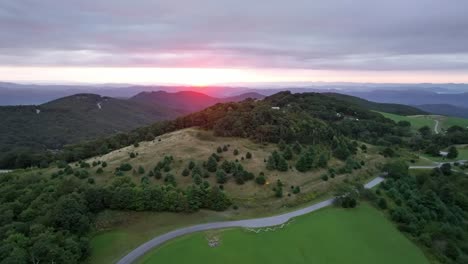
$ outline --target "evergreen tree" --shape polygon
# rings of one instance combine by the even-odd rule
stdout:
[[[222,149],[219,145],[217,148],[217,153],[222,153],[223,150]]]
[[[187,168],[185,168],[182,173],[182,176],[186,176],[185,177],[190,175],[190,170]]]
[[[192,161],[190,161],[188,166],[189,170],[191,170],[195,167],[195,163]]]
[[[283,159],[290,160],[291,160],[293,156],[293,154],[291,148],[288,146],[287,145],[282,154],[282,156],[285,158]]]
[[[233,155],[237,156],[239,153],[239,152],[236,148],[233,152]]]
[[[269,156],[269,159],[268,157],[266,168],[269,170],[275,170],[276,168],[276,164],[275,160],[273,156]]]
[[[249,159],[253,158],[252,157],[252,154],[249,152],[246,153],[246,158]]]
[[[280,151],[282,151],[286,148],[286,144],[284,140],[283,139],[279,139],[281,140],[278,142],[278,147]]]
[[[216,172],[217,168],[217,163],[216,159],[212,156],[210,156],[210,158],[208,160],[207,165],[206,167],[209,172]]]
[[[302,151],[302,147],[301,145],[297,140],[293,146],[293,150],[296,154],[300,154]]]
[[[230,173],[231,171],[231,163],[225,160],[224,160],[221,165],[221,169],[225,171],[226,173]]]
[[[317,166],[321,168],[325,168],[327,167],[328,159],[327,155],[323,153],[322,152],[319,156],[318,160],[317,161]]]
[[[199,174],[196,174],[193,178],[194,182],[196,185],[200,185],[202,183],[202,179]]]
[[[216,175],[216,179],[217,183],[222,184],[226,183],[227,182],[227,178],[226,173],[222,170],[217,170]]]
[[[144,174],[145,172],[144,168],[140,165],[138,168],[138,173],[140,174]]]
[[[279,158],[276,168],[278,169],[276,170],[283,171],[287,171],[289,166],[288,165],[285,159],[281,156],[279,156]]]
[[[447,158],[452,159],[454,159],[458,157],[458,151],[456,147],[452,146],[451,146],[448,151]]]

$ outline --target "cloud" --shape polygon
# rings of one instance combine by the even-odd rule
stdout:
[[[468,2],[464,0],[394,0],[390,1],[360,0],[297,0],[293,1],[207,0],[192,1],[162,0],[127,1],[123,0],[83,0],[77,1],[43,0],[39,1],[29,0],[18,1],[0,0],[0,66],[92,66],[115,67],[143,67],[286,68],[338,70],[468,70]]]

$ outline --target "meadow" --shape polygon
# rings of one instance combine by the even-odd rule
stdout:
[[[421,250],[396,229],[394,225],[386,219],[383,213],[365,203],[355,209],[329,208],[297,218],[284,228],[275,231],[255,233],[244,229],[232,229],[199,233],[179,238],[168,243],[144,256],[138,263],[142,264],[163,263],[169,264],[174,263],[180,264],[187,263],[222,263],[226,264],[237,263],[352,263],[409,263],[413,264],[424,263],[429,263]],[[207,240],[218,239],[220,244],[216,247],[210,247]]]
[[[451,117],[436,115],[424,115],[404,116],[388,113],[378,112],[388,118],[393,120],[396,122],[402,121],[406,121],[410,122],[413,129],[416,130],[424,126],[429,126],[434,132],[435,123],[436,125],[436,120],[439,121],[438,131],[440,132],[446,130],[450,127],[455,125],[460,126],[465,128],[468,127],[468,119],[459,118],[455,117]]]

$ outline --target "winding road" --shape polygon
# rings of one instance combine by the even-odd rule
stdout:
[[[438,129],[439,125],[439,120],[435,120],[435,124],[434,129],[435,134],[438,134],[439,133]]]
[[[218,229],[235,227],[256,228],[280,225],[287,222],[292,218],[306,214],[334,204],[334,198],[329,199],[301,209],[294,211],[270,217],[233,221],[215,222],[196,225],[178,229],[156,237],[133,250],[120,260],[116,264],[130,264],[135,262],[140,257],[154,248],[174,238],[196,232],[214,229]],[[381,183],[385,179],[381,177],[377,177],[363,186],[368,189],[369,189]]]

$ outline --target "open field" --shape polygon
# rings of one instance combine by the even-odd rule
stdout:
[[[439,121],[438,132],[442,132],[452,126],[457,125],[466,128],[468,127],[468,119],[466,119],[455,117],[451,117],[436,115],[426,115],[404,116],[398,115],[382,112],[378,112],[386,117],[395,121],[395,122],[402,121],[406,121],[411,122],[412,128],[416,130],[424,126],[428,126],[434,131],[436,120]]]
[[[191,176],[185,177],[181,175],[190,160],[200,164],[208,159],[211,154],[216,152],[218,146],[230,145],[229,150],[218,154],[224,159],[231,161],[238,159],[244,168],[257,176],[261,171],[265,172],[268,183],[275,183],[278,178],[284,183],[284,194],[282,198],[275,198],[272,189],[274,184],[258,185],[253,181],[249,181],[242,185],[237,185],[232,178],[224,185],[224,189],[238,209],[231,208],[224,212],[202,211],[188,215],[151,212],[129,212],[105,211],[98,215],[91,241],[91,256],[88,263],[111,263],[143,242],[156,235],[178,227],[219,220],[235,220],[275,214],[297,208],[326,197],[331,194],[333,189],[345,179],[357,179],[364,180],[375,176],[379,171],[376,167],[386,161],[379,153],[379,148],[369,145],[367,153],[359,152],[355,158],[359,161],[364,161],[366,166],[351,173],[337,175],[325,181],[320,178],[328,170],[322,169],[301,173],[294,169],[295,159],[288,161],[291,168],[286,172],[267,171],[264,160],[278,147],[274,144],[258,144],[247,139],[235,138],[215,137],[208,131],[191,128],[164,135],[152,141],[141,142],[138,146],[129,146],[86,161],[90,164],[99,161],[108,163],[101,175],[96,172],[100,165],[89,168],[79,168],[78,163],[70,165],[77,170],[87,170],[97,185],[107,185],[117,177],[114,173],[115,169],[123,163],[130,163],[136,170],[140,165],[146,170],[144,174],[131,171],[125,172],[136,184],[168,154],[174,157],[170,172],[176,178],[177,186],[182,188],[194,183]],[[60,170],[55,165],[45,169],[31,169],[14,171],[13,173],[29,172],[49,177]],[[342,161],[331,159],[328,166],[336,169],[344,165]],[[210,177],[202,179],[213,185],[217,185],[214,173],[210,173]],[[164,184],[163,180],[150,177],[151,184]],[[291,186],[300,186],[301,192],[293,195]],[[246,155],[247,151],[252,153],[252,159],[240,158]],[[136,157],[130,158],[130,152],[139,153]],[[234,149],[240,150],[238,155],[233,154]]]
[[[458,152],[458,157],[454,159],[449,159],[441,157],[434,157],[426,154],[422,154],[421,156],[426,159],[428,159],[437,162],[444,162],[460,160],[468,160],[468,145],[458,145],[457,147],[456,145]],[[444,149],[443,151],[448,151],[448,149]]]
[[[245,169],[257,176],[262,172],[266,174],[267,183],[262,186],[250,181],[242,185],[237,184],[232,178],[223,186],[228,195],[241,204],[252,206],[263,206],[279,200],[273,198],[272,185],[280,178],[285,187],[300,186],[302,194],[294,196],[301,200],[311,200],[316,196],[329,190],[331,186],[345,178],[362,177],[366,178],[375,175],[374,165],[384,159],[379,155],[375,155],[373,147],[369,146],[368,154],[359,153],[357,160],[365,160],[366,168],[347,175],[339,175],[325,183],[320,177],[328,170],[319,169],[304,173],[298,172],[294,167],[297,155],[289,163],[290,169],[285,172],[267,170],[265,161],[277,147],[275,144],[259,144],[246,139],[213,136],[212,132],[191,128],[162,135],[160,140],[141,142],[138,147],[130,146],[117,150],[102,156],[89,159],[88,164],[97,161],[106,162],[107,166],[102,174],[96,175],[96,167],[89,169],[91,175],[95,175],[96,184],[108,184],[115,178],[114,173],[115,169],[124,163],[130,163],[135,170],[141,165],[145,171],[142,175],[134,171],[125,172],[138,184],[142,176],[147,175],[164,156],[169,155],[173,156],[174,160],[171,165],[170,173],[175,177],[178,186],[183,187],[193,184],[192,176],[182,177],[182,171],[187,168],[190,160],[201,166],[219,146],[229,145],[228,151],[216,154],[222,157],[218,165],[224,160],[231,161],[238,161]],[[338,168],[343,165],[342,161],[331,159],[328,167]],[[215,174],[210,173],[208,178],[203,178],[212,185],[217,185]],[[150,182],[156,184],[164,184],[163,180],[150,177]],[[251,159],[244,158],[248,151],[253,155]],[[130,158],[129,153],[139,153],[136,157]],[[285,194],[285,199],[293,200],[294,197],[289,197]],[[235,149],[239,151],[238,155],[232,154]],[[303,197],[306,192],[309,197]]]
[[[367,204],[363,204],[356,209],[348,210],[336,208],[329,208],[297,218],[286,227],[272,232],[265,232],[255,233],[241,229],[233,229],[198,233],[173,240],[143,257],[140,262],[144,264],[159,263],[280,263],[422,263],[429,263],[421,250],[396,229],[385,217],[382,213]],[[220,244],[216,247],[210,247],[207,240],[218,239]]]

